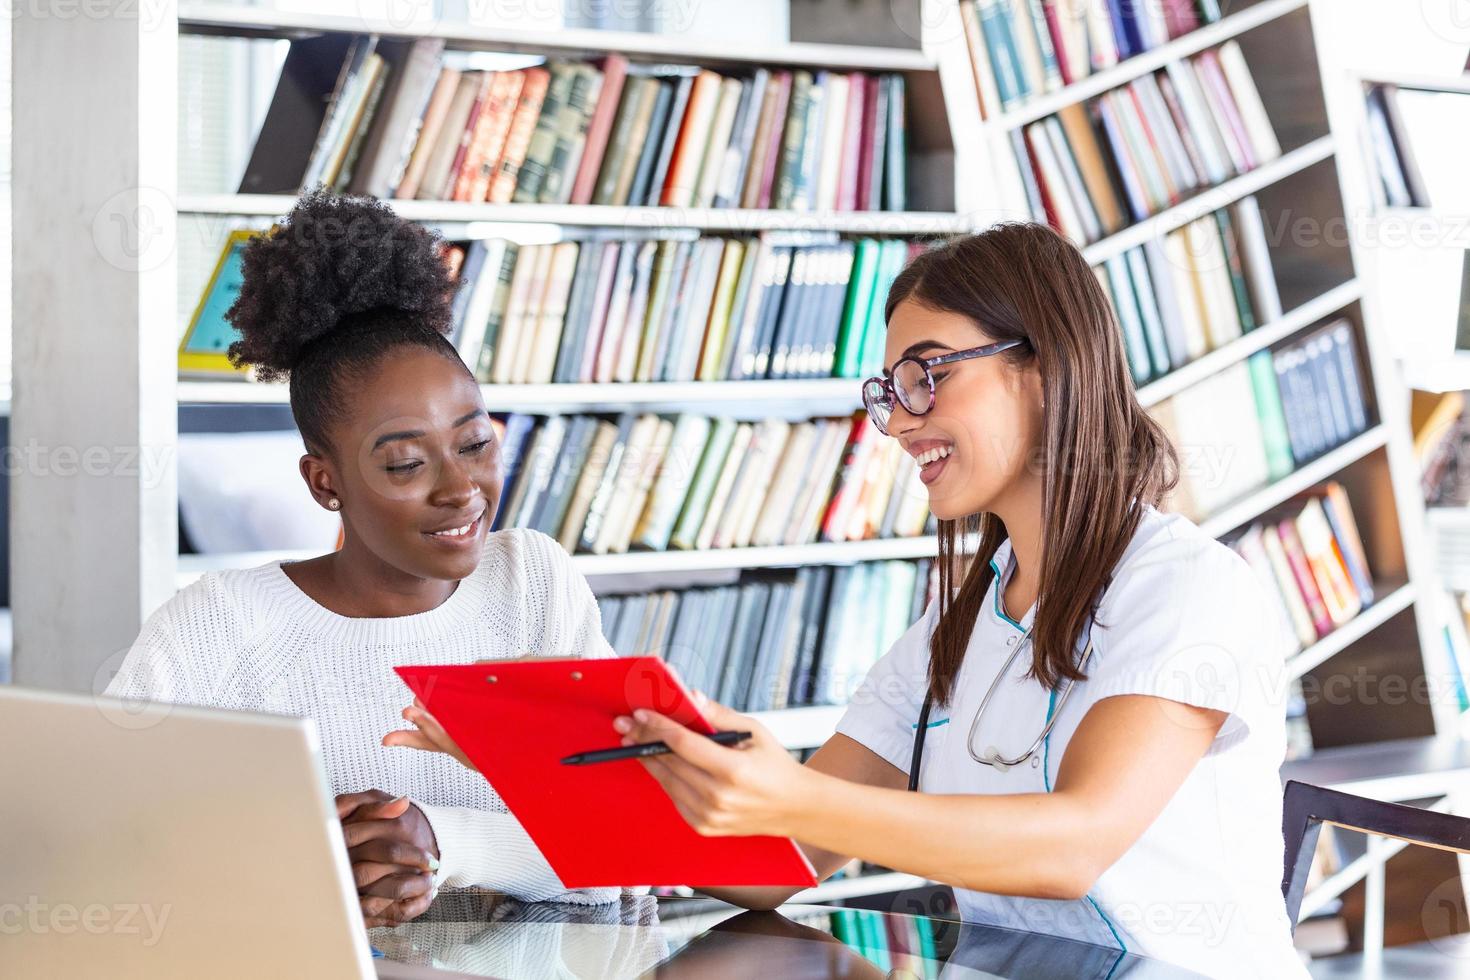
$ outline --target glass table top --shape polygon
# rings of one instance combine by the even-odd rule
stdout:
[[[950,919],[894,912],[791,905],[774,912],[749,912],[709,900],[629,895],[616,904],[586,906],[523,902],[494,893],[470,890],[443,893],[423,917],[395,928],[370,930],[379,977],[391,980],[453,976],[527,978],[690,978],[751,977],[775,980],[790,978],[898,978],[902,980],[999,977],[1138,978],[1180,978],[1197,976],[1178,967],[1059,937],[956,922]]]

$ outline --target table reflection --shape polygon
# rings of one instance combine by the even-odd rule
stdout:
[[[484,891],[442,893],[424,917],[396,928],[370,930],[372,945],[384,954],[378,973],[385,978],[421,978],[438,969],[469,977],[554,978],[657,978],[661,980],[732,977],[800,980],[890,978],[901,980],[1053,977],[1144,980],[1195,976],[1181,969],[1125,955],[1113,949],[1055,937],[912,915],[812,906],[786,906],[778,912],[746,912],[712,901],[629,895],[617,903],[587,906],[553,903],[527,903]]]
[[[442,893],[422,918],[395,928],[369,930],[370,943],[390,962],[433,968],[479,977],[552,978],[587,977],[628,978],[645,976],[671,953],[658,920],[658,900],[650,896],[625,896],[620,902],[594,905],[522,902],[489,892],[457,891]]]

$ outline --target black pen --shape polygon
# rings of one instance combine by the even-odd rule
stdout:
[[[665,742],[659,741],[610,749],[598,750],[573,754],[560,760],[563,765],[582,765],[637,758],[670,753],[672,751]],[[722,745],[733,745],[751,738],[752,733],[748,731],[723,731],[705,736],[712,741]]]

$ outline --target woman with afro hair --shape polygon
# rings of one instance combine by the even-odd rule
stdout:
[[[453,664],[537,654],[585,657],[611,656],[592,593],[555,540],[532,530],[489,531],[502,488],[499,450],[478,385],[447,338],[454,290],[439,237],[374,200],[338,197],[317,190],[302,197],[284,221],[245,251],[242,289],[227,316],[241,335],[228,352],[236,365],[253,365],[263,380],[289,378],[291,410],[305,445],[299,471],[315,503],[342,516],[341,550],[308,560],[205,574],[150,617],[106,693],[116,696],[311,717],[316,721],[367,925],[392,924],[420,915],[439,887],[483,886],[530,900],[601,902],[617,898],[615,888],[568,892],[487,781],[445,757],[383,748],[380,734],[399,725],[404,692],[392,668],[400,664]]]

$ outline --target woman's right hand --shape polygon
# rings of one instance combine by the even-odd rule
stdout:
[[[425,815],[408,797],[395,797],[379,789],[340,795],[335,800],[366,927],[394,925],[415,918],[427,909],[433,897],[433,873],[439,868],[437,840]]]
[[[402,717],[414,725],[416,730],[399,730],[391,732],[383,737],[381,744],[388,747],[400,746],[450,755],[466,768],[478,772],[476,767],[447,734],[439,723],[425,708],[419,699],[415,698],[413,704],[403,709]]]

